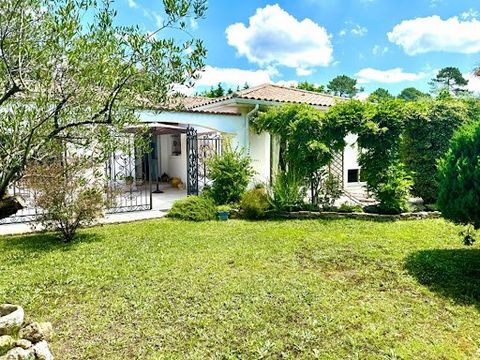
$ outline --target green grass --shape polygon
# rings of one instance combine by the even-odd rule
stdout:
[[[248,222],[240,221],[193,223],[168,220],[99,227],[82,231],[77,241],[69,245],[63,245],[50,235],[0,238],[0,300],[22,304],[31,319],[53,322],[56,333],[51,345],[57,359],[83,359],[232,358],[411,359],[446,359],[477,358],[480,353],[480,252],[478,248],[464,248],[458,235],[459,229],[440,220],[386,223],[348,220],[329,221]]]

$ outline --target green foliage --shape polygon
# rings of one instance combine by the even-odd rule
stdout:
[[[382,179],[371,189],[376,199],[379,200],[378,211],[382,214],[398,214],[408,210],[408,196],[413,183],[411,176],[404,168],[403,164],[399,163],[391,163],[386,170],[385,168],[380,178]]]
[[[241,151],[236,149],[232,149],[227,145],[222,154],[217,154],[207,162],[209,173],[209,177],[213,182],[207,194],[219,205],[235,203],[239,201],[246,189],[253,174],[253,170],[251,166],[251,159]]]
[[[438,192],[437,162],[447,151],[454,132],[457,128],[468,120],[468,113],[467,108],[463,102],[454,100],[435,100],[431,101],[413,102],[407,104],[405,111],[405,130],[402,137],[402,159],[408,169],[413,175],[414,184],[412,188],[412,194],[422,198],[425,203],[435,203]]]
[[[399,99],[409,102],[410,101],[415,101],[427,98],[431,98],[430,94],[421,92],[421,91],[413,87],[410,87],[403,89],[399,95],[398,96]]]
[[[359,133],[358,143],[362,151],[359,156],[359,161],[362,171],[362,175],[367,183],[367,189],[374,194],[379,203],[378,208],[379,212],[393,214],[407,210],[407,200],[412,183],[411,176],[400,162],[400,153],[401,135],[404,129],[404,103],[399,100],[390,100],[366,107],[364,123]]]
[[[480,122],[466,123],[458,129],[451,142],[450,148],[439,164],[439,194],[437,204],[443,215],[447,219],[457,223],[466,225],[471,224],[476,229],[480,229]]]
[[[462,100],[465,105],[467,109],[468,118],[474,121],[479,120],[480,118],[480,98],[475,96],[467,96],[462,98]]]
[[[362,177],[366,180],[368,189],[373,192],[379,183],[383,182],[382,176],[392,163],[398,160],[400,155],[400,135],[402,134],[404,125],[404,105],[402,101],[396,100],[391,100],[376,104],[367,104],[364,111],[362,124],[358,127],[358,145],[362,150],[359,156],[359,161],[362,171]]]
[[[451,94],[458,95],[467,92],[464,86],[468,85],[468,80],[465,79],[459,69],[455,67],[445,67],[440,70],[437,74],[435,78],[432,79],[432,86],[437,93],[443,89],[447,90]]]
[[[383,88],[378,88],[378,89],[371,93],[368,98],[368,101],[375,102],[379,102],[391,99],[393,99],[393,97],[389,92],[389,91]]]
[[[217,210],[213,200],[207,197],[203,196],[190,196],[184,199],[178,200],[173,204],[172,209],[168,212],[167,216],[171,218],[190,221],[204,221],[215,220],[217,216]]]
[[[361,205],[344,203],[342,204],[341,204],[337,210],[338,212],[343,213],[363,213],[364,211]]]
[[[230,212],[232,209],[232,207],[228,205],[220,205],[216,207],[217,211],[220,212]]]
[[[298,83],[298,85],[296,87],[297,89],[309,91],[313,92],[324,93],[326,92],[326,90],[324,85],[319,85],[317,86],[316,84],[308,82],[309,81],[305,81]]]
[[[303,178],[292,171],[288,172],[280,172],[274,180],[269,192],[269,200],[271,205],[274,210],[279,212],[284,211],[291,211],[298,208],[303,204],[306,194],[303,185]]]
[[[225,96],[227,94],[232,94],[233,90],[230,88],[227,90],[225,90],[221,83],[218,83],[217,87],[215,88],[211,87],[209,90],[205,90],[198,95],[201,96],[212,98],[217,98]]]
[[[327,86],[328,90],[337,96],[351,98],[355,96],[362,89],[357,87],[357,80],[349,77],[345,75],[341,75],[336,77],[329,82]]]
[[[339,179],[330,173],[326,173],[323,177],[319,191],[319,196],[318,203],[325,208],[329,208],[333,207],[335,202],[340,198],[343,193],[343,190]]]
[[[296,178],[300,181],[310,182],[314,194],[315,194],[318,180],[322,169],[331,162],[335,153],[343,149],[345,145],[344,140],[348,126],[341,127],[342,122],[336,122],[330,117],[308,105],[287,105],[281,107],[273,108],[262,114],[251,123],[259,131],[267,131],[280,137],[280,170],[294,173]]]
[[[1,0],[0,5],[0,53],[2,57],[0,64],[0,163],[0,199],[4,196],[11,184],[23,176],[26,165],[32,161],[41,161],[50,157],[57,148],[58,139],[74,143],[76,147],[87,149],[99,158],[105,157],[116,145],[114,133],[120,133],[124,126],[139,121],[134,109],[147,105],[168,103],[175,84],[191,84],[198,76],[198,71],[203,68],[206,51],[201,40],[188,38],[183,42],[176,41],[173,29],[188,30],[188,19],[196,19],[204,16],[206,8],[205,0],[164,0],[165,15],[162,24],[155,34],[148,35],[138,26],[115,26],[117,12],[112,1],[40,0]]]
[[[267,212],[270,208],[270,204],[269,199],[267,193],[265,189],[253,189],[246,192],[242,197],[240,204],[240,208],[242,217],[246,219],[252,220],[256,220],[265,219],[268,214]]]

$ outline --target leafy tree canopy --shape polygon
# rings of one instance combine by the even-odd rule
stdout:
[[[398,94],[398,98],[407,101],[414,101],[419,100],[425,98],[431,98],[430,94],[421,92],[421,91],[413,87],[410,87],[403,89],[399,95]]]
[[[296,87],[297,89],[315,92],[321,93],[325,93],[326,91],[325,86],[323,85],[317,85],[313,83],[307,82],[309,81],[303,81],[305,82],[300,82]]]
[[[144,106],[161,105],[168,102],[176,84],[192,85],[204,63],[206,51],[201,41],[189,38],[182,44],[167,36],[174,29],[186,30],[187,18],[202,18],[206,12],[205,0],[163,0],[165,13],[163,25],[153,33],[145,34],[138,26],[122,27],[114,25],[116,15],[111,1],[77,0],[2,0],[0,4],[0,150],[0,207],[10,185],[22,177],[27,163],[47,159],[60,143],[70,142],[93,151],[99,150],[100,157],[113,143],[112,130],[121,131],[125,124],[134,123],[137,119],[134,109]]]
[[[245,90],[250,88],[249,84],[246,81],[241,90],[240,86],[237,86],[235,92],[230,86],[227,90],[220,82],[214,89],[213,85],[209,90],[205,90],[199,93],[196,93],[197,96],[202,96],[212,98],[217,98],[222,97],[226,95],[230,95],[240,91]]]
[[[332,92],[336,96],[352,98],[362,89],[357,87],[357,80],[349,77],[345,75],[341,75],[336,77],[329,82],[327,86],[328,90]]]
[[[368,100],[372,102],[379,102],[384,101],[389,99],[393,99],[393,97],[388,90],[387,90],[383,88],[379,88],[377,89],[369,95]]]
[[[462,93],[466,93],[467,91],[464,87],[468,85],[468,80],[465,79],[460,71],[457,67],[445,67],[440,70],[437,74],[435,78],[432,79],[431,83],[434,91],[439,92],[443,89],[445,89],[451,94],[458,95]]]
[[[209,90],[205,90],[199,94],[197,95],[211,98],[215,98],[222,97],[226,95],[226,93],[230,94],[233,93],[232,89],[230,88],[226,91],[224,87],[223,87],[221,83],[218,83],[217,87],[215,88],[212,86]]]

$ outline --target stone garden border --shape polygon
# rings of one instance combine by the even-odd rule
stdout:
[[[396,215],[388,215],[356,212],[352,213],[330,212],[299,211],[297,212],[286,212],[278,214],[278,217],[285,219],[325,219],[329,220],[336,219],[349,219],[366,220],[382,222],[387,222],[405,220],[412,220],[435,219],[441,218],[441,213],[436,211],[430,212],[418,212],[404,213]]]

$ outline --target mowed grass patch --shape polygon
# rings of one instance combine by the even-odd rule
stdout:
[[[22,304],[31,320],[53,321],[56,334],[50,346],[59,359],[102,359],[250,358],[391,359],[397,358],[450,359],[473,358],[479,354],[480,341],[477,333],[480,322],[480,251],[476,248],[464,248],[458,235],[459,228],[439,220],[383,223],[349,220],[327,221],[280,221],[254,222],[238,221],[194,223],[162,219],[154,221],[99,227],[83,230],[73,244],[63,245],[50,234],[0,238],[0,301]]]

